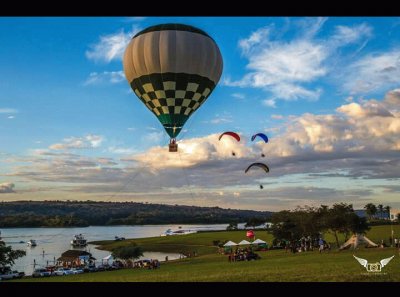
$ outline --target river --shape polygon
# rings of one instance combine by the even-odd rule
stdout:
[[[217,230],[225,230],[228,224],[216,224],[212,225],[153,225],[131,226],[95,226],[71,228],[1,228],[1,237],[3,241],[14,249],[26,250],[26,256],[20,258],[16,260],[12,268],[13,270],[24,271],[26,275],[31,275],[34,269],[34,263],[39,268],[48,264],[53,264],[54,260],[60,257],[62,253],[72,248],[70,243],[74,235],[81,234],[89,241],[108,240],[114,240],[115,236],[129,238],[141,238],[159,236],[168,229],[178,230],[180,226],[183,230],[194,230],[198,231]],[[174,253],[144,252],[144,256],[139,259],[157,259],[162,262],[167,255],[170,260],[178,259],[181,254]],[[89,252],[96,258],[96,265],[101,264],[103,258],[109,255],[109,252],[96,249],[94,245],[89,244],[86,248],[80,248]],[[27,247],[27,240],[34,239],[37,243],[37,247]]]

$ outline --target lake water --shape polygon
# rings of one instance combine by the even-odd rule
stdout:
[[[205,231],[210,230],[225,230],[228,224],[216,224],[212,225],[155,225],[133,226],[96,226],[73,228],[1,228],[1,237],[3,241],[14,249],[26,250],[26,256],[17,259],[12,269],[20,271],[24,271],[26,275],[31,275],[34,269],[34,261],[36,264],[36,268],[49,264],[53,264],[54,259],[59,258],[62,253],[72,248],[70,243],[74,235],[81,234],[89,241],[108,240],[114,240],[115,236],[129,238],[141,238],[159,236],[168,229],[176,230],[180,227],[185,230],[201,230]],[[141,259],[157,259],[164,262],[166,255],[169,260],[179,259],[181,254],[153,252],[145,252]],[[109,252],[96,249],[94,245],[89,244],[87,247],[79,249],[89,251],[96,260],[96,265],[101,264],[103,258],[109,255]],[[27,241],[31,239],[35,239],[37,243],[37,247],[27,247]]]

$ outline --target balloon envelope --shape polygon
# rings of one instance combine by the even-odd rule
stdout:
[[[171,138],[175,138],[179,133],[187,120],[208,98],[220,79],[223,65],[221,53],[215,41],[205,32],[192,26],[180,24],[161,24],[142,30],[133,37],[125,50],[123,62],[125,75],[134,93],[159,120]]]

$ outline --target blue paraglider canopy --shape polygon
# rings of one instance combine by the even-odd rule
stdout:
[[[251,137],[251,140],[254,141],[257,136],[263,139],[266,143],[268,142],[268,138],[265,134],[261,133],[258,133],[254,135]]]

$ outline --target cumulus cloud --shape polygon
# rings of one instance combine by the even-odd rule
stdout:
[[[388,184],[379,190],[386,195],[395,195],[398,190],[399,169],[400,134],[399,89],[387,93],[383,100],[373,99],[347,103],[337,107],[336,113],[320,115],[308,113],[298,116],[286,117],[281,130],[272,137],[268,143],[249,141],[249,135],[241,135],[242,140],[238,142],[231,137],[218,138],[218,134],[178,141],[178,153],[170,153],[167,146],[155,146],[143,152],[126,151],[127,156],[120,160],[104,157],[89,158],[59,150],[36,151],[32,157],[15,161],[17,165],[9,176],[17,176],[21,179],[51,183],[73,183],[69,191],[111,198],[117,192],[120,199],[145,199],[149,201],[168,202],[172,200],[187,204],[210,205],[246,207],[271,209],[308,204],[333,203],[340,201],[355,201],[361,204],[374,197],[376,189],[368,188],[368,180],[380,180]],[[86,136],[65,139],[58,147],[73,148],[93,147],[100,145],[102,137]],[[268,174],[259,169],[244,173],[248,165],[257,161],[264,162],[271,168]],[[264,190],[259,189],[259,184],[263,184]],[[261,152],[265,153],[265,158],[260,157]],[[149,129],[150,133],[157,132]]]
[[[139,27],[133,26],[132,30],[126,33],[122,29],[118,32],[112,34],[100,36],[99,41],[95,44],[89,46],[90,49],[86,51],[86,57],[91,60],[104,62],[108,63],[114,60],[121,60],[125,49],[127,45],[131,39],[136,33],[140,31]]]
[[[12,183],[6,182],[8,183],[0,183],[0,194],[5,193],[14,193],[16,192],[12,189],[14,189],[15,185]]]
[[[62,143],[57,143],[50,146],[49,147],[50,149],[55,150],[82,149],[95,148],[96,148],[100,146],[104,139],[103,136],[90,134],[83,137],[75,137],[65,138]]]
[[[241,79],[233,81],[227,77],[222,83],[229,86],[262,88],[271,94],[270,100],[263,103],[268,106],[273,106],[272,101],[277,99],[290,100],[306,99],[311,100],[318,100],[322,92],[322,88],[312,88],[308,85],[328,75],[332,68],[330,61],[340,47],[361,42],[365,43],[372,34],[372,28],[365,24],[361,24],[353,26],[337,26],[334,33],[324,39],[317,37],[327,18],[308,18],[298,22],[301,31],[291,39],[283,39],[279,31],[275,29],[273,25],[261,28],[251,33],[249,37],[239,40],[238,45],[244,57],[248,59],[247,67],[248,71]]]
[[[89,76],[84,83],[85,86],[92,85],[96,85],[108,83],[114,84],[119,83],[125,81],[125,76],[123,72],[124,71],[105,71],[101,73],[95,72],[90,73]]]

